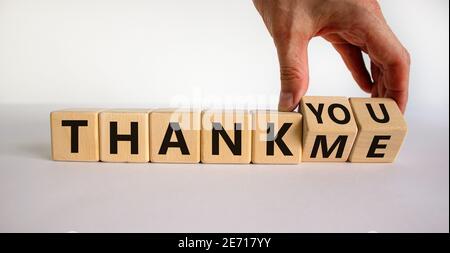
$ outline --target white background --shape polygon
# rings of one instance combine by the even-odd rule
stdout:
[[[388,22],[412,55],[410,104],[406,116],[409,127],[409,133],[397,161],[392,164],[306,163],[288,166],[222,165],[127,164],[56,162],[50,159],[49,111],[71,106],[130,107],[168,106],[182,104],[197,106],[276,108],[279,88],[277,59],[272,41],[250,0],[230,0],[152,1],[50,0],[44,1],[0,0],[0,232],[359,232],[449,232],[449,117],[449,5],[448,1],[402,0],[380,1]],[[310,43],[311,84],[308,95],[364,96],[335,51],[319,37]]]
[[[262,21],[250,0],[202,0],[184,1],[168,0],[162,1],[134,0],[128,1],[76,0],[0,0],[0,103],[75,104],[106,107],[118,105],[169,106],[183,99],[184,103],[200,101],[205,106],[267,107],[276,108],[279,89],[278,64],[275,49]],[[445,0],[397,0],[380,2],[389,24],[412,55],[410,109],[425,108],[442,108],[448,112],[449,89],[449,2]],[[363,96],[339,56],[329,44],[320,38],[315,38],[310,45],[311,84],[308,94],[317,95]]]

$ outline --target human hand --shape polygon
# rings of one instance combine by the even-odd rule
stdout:
[[[316,36],[320,36],[330,42],[339,53],[361,89],[375,97],[386,97],[393,98],[404,113],[408,98],[408,92],[410,61],[409,54],[390,29],[383,16],[377,0],[253,0],[256,7],[274,40],[277,49],[280,67],[281,88],[279,106],[280,111],[293,111],[297,106],[301,98],[307,91],[309,78],[307,47],[310,40]],[[371,61],[371,73],[366,69],[361,52],[367,53]]]

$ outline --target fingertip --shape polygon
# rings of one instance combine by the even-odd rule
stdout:
[[[279,57],[280,73],[281,89],[278,107],[279,111],[284,111],[289,112],[293,111],[297,108],[301,98],[305,93],[307,89],[309,80],[309,74],[307,50],[309,39],[301,36],[289,37],[293,34],[284,34],[283,33],[273,36],[276,43],[278,56]],[[282,36],[289,36],[288,39]]]
[[[400,110],[401,110],[402,114],[405,114],[406,109],[406,105],[403,104],[399,106]]]
[[[378,89],[377,85],[373,85],[371,88],[371,97],[373,98],[378,97]]]
[[[398,106],[398,107],[402,113],[403,114],[405,113],[406,107],[406,103],[398,100],[394,99],[396,102]]]
[[[402,113],[405,113],[408,100],[408,95],[407,91],[397,91],[387,90],[386,95],[386,97],[391,98],[396,102],[399,108]]]
[[[365,92],[370,94],[372,92],[372,88],[373,84],[369,83],[371,84],[364,82],[358,82],[359,85],[361,89]]]
[[[302,97],[304,96],[307,90],[307,83],[301,82],[289,83],[288,85],[286,82],[282,82],[280,94],[279,99],[278,110],[280,111],[287,112],[291,112],[295,110],[298,106]]]
[[[306,92],[308,85],[309,79],[307,71],[303,70],[298,67],[281,67],[281,88],[279,100],[279,111],[285,111],[287,112],[294,111],[297,107],[301,99]]]
[[[294,110],[296,106],[295,105],[294,94],[291,92],[281,91],[280,94],[279,99],[278,110],[281,111],[292,111]]]
[[[369,93],[369,95],[372,91],[372,89],[374,85],[371,81],[369,76],[369,78],[368,78],[356,75],[357,74],[353,74],[355,80],[358,85],[365,93]]]
[[[296,92],[285,92],[281,91],[280,94],[279,102],[278,106],[278,110],[282,112],[291,112],[295,110],[298,106],[302,97],[303,97],[303,93],[299,92],[295,93]]]

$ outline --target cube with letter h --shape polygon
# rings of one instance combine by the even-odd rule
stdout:
[[[359,132],[349,159],[352,162],[393,162],[398,154],[407,132],[407,125],[405,120],[395,101],[389,98],[350,98],[350,102],[354,113],[359,130]]]
[[[358,131],[356,123],[348,99],[344,97],[303,97],[301,101],[300,109],[303,115],[303,152],[302,161],[344,162],[348,159],[354,141]]]
[[[106,162],[149,162],[149,110],[131,109],[115,110],[102,111],[99,116],[100,144],[100,160]]]

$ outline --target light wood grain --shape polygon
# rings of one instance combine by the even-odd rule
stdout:
[[[202,111],[202,118],[201,143],[201,161],[204,163],[251,163],[251,114],[246,111]],[[226,136],[228,136],[230,144],[234,149],[230,149],[222,135],[216,135],[218,140],[217,151],[219,152],[214,153],[213,140],[213,123],[216,123],[222,126]],[[238,138],[238,133],[240,133],[240,138]],[[237,129],[236,126],[240,126]]]
[[[158,109],[160,110],[155,110],[150,113],[150,158],[151,162],[170,163],[200,163],[200,142],[201,120],[201,110],[196,110],[166,109]],[[168,144],[167,140],[173,144]]]
[[[395,101],[387,98],[359,98],[304,96],[300,103],[300,113],[260,110],[251,112],[239,110],[208,110],[164,109],[151,110],[145,109],[120,109],[112,110],[90,109],[70,109],[55,111],[50,114],[51,126],[52,156],[53,160],[72,161],[139,162],[182,163],[216,163],[231,164],[235,163],[276,164],[294,164],[302,162],[345,162],[386,163],[395,161],[407,133],[407,124]]]
[[[52,160],[68,161],[99,161],[99,148],[98,125],[98,114],[101,109],[66,109],[63,110],[51,112],[50,118],[51,124]]]
[[[389,163],[395,161],[407,133],[407,125],[405,120],[395,101],[389,98],[351,98],[350,100],[359,130],[359,132],[349,159],[352,162],[383,163]]]
[[[253,128],[252,135],[252,163],[259,164],[296,164],[301,162],[302,150],[302,115],[297,112],[288,112],[266,111],[252,111]]]
[[[149,110],[133,109],[122,109],[120,110],[110,110],[101,112],[99,116],[100,132],[100,157],[101,161],[108,162],[149,162]],[[132,123],[137,125],[137,138],[138,142],[136,154],[133,155],[132,142],[128,140],[117,141],[117,153],[114,153],[111,149],[111,144],[110,140],[112,132],[111,131],[111,122],[117,124],[117,135],[130,136],[132,132],[131,129]]]
[[[300,108],[303,118],[303,152],[302,161],[307,162],[345,162],[348,158],[358,130],[352,111],[350,104],[347,98],[343,97],[309,97],[307,96],[302,98]],[[319,111],[322,106],[322,112]]]

